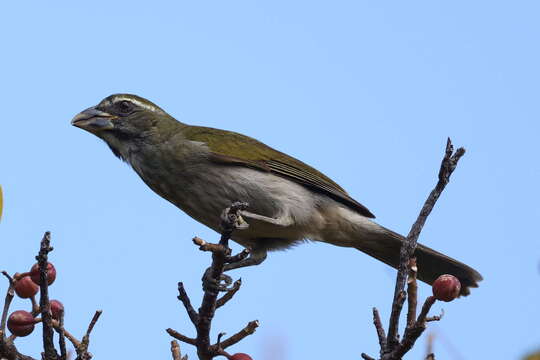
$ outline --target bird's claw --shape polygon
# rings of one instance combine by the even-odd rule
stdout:
[[[203,289],[205,291],[225,292],[230,290],[229,288],[233,282],[231,277],[225,274],[221,274],[219,279],[212,278],[212,269],[210,266],[205,272],[202,279]]]
[[[248,208],[248,203],[242,202],[235,202],[229,207],[225,209],[221,215],[221,225],[222,229],[227,230],[244,230],[248,228],[249,224],[243,219],[240,212]]]

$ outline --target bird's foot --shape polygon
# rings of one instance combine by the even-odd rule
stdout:
[[[221,274],[219,279],[212,278],[212,269],[210,266],[205,272],[202,279],[203,291],[225,292],[229,290],[229,287],[233,282],[231,277],[225,274]]]
[[[249,257],[241,259],[240,261],[224,264],[224,271],[228,271],[240,268],[257,265],[261,264],[266,258],[267,254],[265,250],[259,249],[254,249],[249,252]]]
[[[248,203],[242,202],[235,202],[229,207],[224,210],[221,215],[221,227],[223,231],[227,232],[231,232],[234,230],[244,230],[248,228],[249,224],[243,219],[240,212],[244,210],[248,207]]]

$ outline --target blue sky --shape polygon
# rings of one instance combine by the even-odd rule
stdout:
[[[538,4],[532,1],[419,2],[313,1],[215,1],[197,2],[164,1],[18,2],[0,4],[0,93],[2,116],[0,123],[0,182],[5,192],[5,213],[0,228],[0,267],[14,273],[31,267],[43,231],[52,230],[57,279],[50,292],[66,305],[66,328],[80,336],[96,308],[105,310],[90,344],[96,358],[170,359],[168,326],[192,336],[191,325],[176,297],[176,282],[183,280],[195,303],[200,302],[200,276],[210,260],[190,243],[195,235],[214,241],[218,236],[151,192],[126,165],[118,161],[100,140],[68,124],[75,114],[112,93],[131,92],[150,99],[184,122],[238,131],[261,140],[312,165],[333,178],[373,212],[381,224],[406,234],[434,183],[447,136],[468,150],[427,224],[420,241],[476,267],[486,278],[470,297],[433,308],[447,311],[443,321],[430,327],[435,334],[435,353],[442,359],[514,359],[539,346],[540,250],[537,228],[539,218],[538,103],[540,76]],[[371,307],[376,305],[387,320],[395,272],[357,251],[311,243],[283,253],[272,253],[260,267],[236,271],[245,281],[241,292],[216,318],[213,331],[233,333],[255,318],[262,323],[257,333],[231,350],[250,353],[257,360],[284,359],[358,359],[361,352],[377,354],[377,341],[371,322]],[[18,341],[21,350],[39,355],[39,335]],[[425,350],[423,337],[408,359],[421,359]],[[430,293],[428,286],[420,286],[422,298]],[[182,346],[193,359],[194,349]],[[19,301],[11,309],[27,306]]]

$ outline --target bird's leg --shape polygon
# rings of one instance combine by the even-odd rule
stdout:
[[[243,218],[247,220],[250,225],[253,225],[252,222],[261,222],[267,225],[273,225],[281,227],[286,227],[294,225],[294,222],[290,216],[284,216],[277,218],[273,218],[260,215],[243,210],[240,212]]]
[[[237,229],[240,234],[242,230],[255,228],[258,229],[266,229],[276,235],[278,235],[279,231],[295,224],[293,220],[290,216],[282,216],[277,218],[273,218],[253,213],[242,209],[240,212],[241,217],[246,220],[243,224],[247,223],[245,227]],[[224,271],[227,271],[239,268],[261,264],[267,258],[267,250],[262,246],[256,246],[250,250],[250,254],[249,257],[238,262],[225,264]]]
[[[245,259],[235,263],[225,264],[224,271],[227,271],[239,268],[261,264],[267,257],[267,251],[264,249],[256,248],[250,252],[249,257]]]

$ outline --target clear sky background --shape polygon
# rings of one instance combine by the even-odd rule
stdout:
[[[50,292],[66,305],[66,327],[80,337],[96,308],[105,310],[92,338],[91,349],[97,359],[170,359],[168,326],[190,335],[195,334],[177,297],[176,282],[183,280],[196,305],[201,297],[200,277],[210,260],[190,243],[194,235],[213,241],[219,237],[150,191],[129,167],[117,160],[101,140],[69,124],[75,114],[112,93],[127,92],[147,97],[184,122],[232,130],[253,136],[318,168],[339,183],[376,215],[378,222],[402,233],[407,233],[429,191],[433,188],[447,136],[468,150],[425,227],[420,241],[476,267],[486,278],[471,296],[448,304],[436,304],[433,311],[446,310],[445,320],[429,327],[435,334],[435,352],[442,359],[515,359],[540,346],[539,201],[539,96],[540,70],[538,3],[533,1],[376,2],[358,1],[115,1],[3,1],[0,6],[0,182],[5,192],[5,212],[0,228],[0,267],[14,273],[31,267],[43,232],[51,229],[58,277]],[[262,322],[257,333],[230,350],[250,353],[257,360],[292,359],[358,359],[363,351],[376,356],[378,348],[370,311],[376,305],[387,320],[395,274],[388,267],[356,251],[313,242],[284,253],[272,253],[262,266],[235,272],[244,279],[243,290],[217,315],[213,332],[235,333],[253,318]],[[38,357],[40,336],[36,334],[17,342],[22,351]],[[421,359],[425,351],[424,337],[408,358]],[[420,286],[421,298],[430,294],[430,287]],[[28,306],[18,300],[12,310]],[[193,359],[195,349],[182,346]]]

